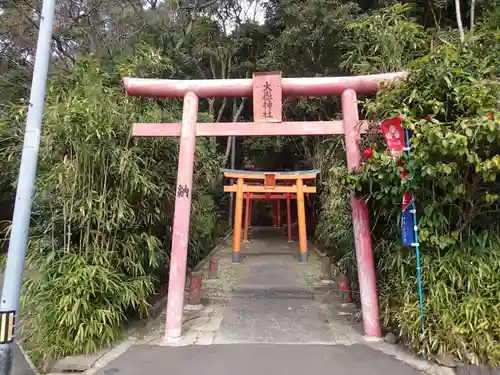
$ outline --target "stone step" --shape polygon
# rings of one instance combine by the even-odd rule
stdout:
[[[239,285],[233,288],[232,293],[232,298],[264,298],[287,299],[304,299],[309,300],[314,299],[313,293],[309,290],[301,286],[279,285]]]
[[[104,348],[96,353],[92,353],[84,355],[78,355],[70,356],[57,360],[55,364],[52,366],[51,371],[53,373],[80,373],[85,371],[90,368],[102,357],[108,352],[109,352],[110,348]]]

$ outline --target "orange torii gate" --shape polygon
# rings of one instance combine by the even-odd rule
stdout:
[[[184,299],[192,192],[193,172],[196,140],[197,136],[280,136],[344,135],[345,139],[348,171],[352,172],[361,164],[361,157],[358,143],[365,128],[359,124],[357,93],[366,95],[376,93],[381,83],[405,78],[405,72],[362,76],[336,77],[281,78],[281,72],[255,73],[252,79],[172,80],[158,79],[124,78],[124,86],[129,95],[162,98],[184,98],[182,123],[165,123],[133,124],[133,136],[180,136],[179,162],[173,226],[165,336],[165,341],[175,341],[181,339]],[[377,338],[381,336],[376,288],[376,280],[367,207],[365,203],[352,194],[351,201],[354,233],[363,322],[366,338]],[[282,96],[335,96],[341,96],[342,121],[316,121],[282,122]],[[198,99],[216,97],[253,97],[254,122],[238,123],[198,123]]]
[[[307,235],[305,213],[304,194],[311,193],[316,193],[316,186],[308,186],[303,183],[306,181],[315,181],[320,170],[289,172],[251,171],[239,170],[221,169],[225,177],[236,180],[236,184],[224,186],[224,192],[236,192],[236,198],[234,220],[233,249],[232,258],[234,262],[240,262],[241,239],[241,235],[243,212],[243,200],[245,199],[246,203],[244,239],[248,239],[248,231],[251,199],[275,199],[279,203],[281,199],[286,199],[287,203],[288,235],[288,239],[291,240],[291,220],[290,199],[296,198],[297,204],[300,258],[302,262],[307,262],[308,251],[307,246]],[[249,181],[259,181],[258,185],[254,182],[250,184],[244,183]]]

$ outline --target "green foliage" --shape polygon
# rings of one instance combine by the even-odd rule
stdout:
[[[46,365],[50,359],[73,353],[90,352],[118,338],[124,320],[132,312],[145,312],[149,299],[160,281],[164,285],[168,268],[175,183],[177,171],[178,138],[133,139],[129,128],[133,122],[175,121],[182,115],[177,101],[161,102],[126,97],[116,72],[104,70],[94,59],[81,59],[69,79],[56,80],[49,86],[46,101],[31,235],[28,252],[28,266],[40,275],[28,281],[24,293],[24,311],[28,312],[23,325],[23,337],[37,362]],[[210,195],[213,187],[220,180],[219,159],[207,140],[200,140],[197,145],[192,233],[189,250],[189,260],[191,265],[209,250],[218,234],[215,202]],[[26,107],[24,103],[19,106],[12,106],[8,116],[0,122],[3,142],[1,152],[3,160],[12,160],[9,170],[16,170]],[[117,66],[117,71],[124,71],[132,65]],[[139,61],[133,66],[144,67]]]
[[[383,89],[364,106],[367,115],[375,119],[384,119],[400,114],[405,114],[403,124],[411,133],[411,159],[400,157],[409,176],[403,182],[400,177],[401,170],[396,161],[392,161],[380,136],[372,136],[367,140],[374,150],[374,157],[368,161],[354,174],[345,178],[349,188],[367,199],[373,218],[373,229],[379,260],[379,287],[382,292],[383,319],[386,324],[398,328],[409,336],[411,346],[420,351],[426,350],[431,353],[452,353],[471,362],[498,362],[500,358],[500,326],[495,323],[500,303],[498,292],[499,285],[494,275],[499,273],[500,246],[496,235],[500,230],[500,149],[498,104],[500,100],[499,79],[500,55],[493,52],[491,29],[480,28],[466,47],[444,44],[434,46],[428,54],[411,63],[408,78],[394,87]],[[418,319],[418,300],[413,249],[403,249],[396,245],[402,195],[407,190],[411,191],[416,201],[422,257],[426,323],[425,340],[421,343]]]
[[[275,0],[267,2],[266,26],[268,30],[269,38],[265,52],[258,62],[257,67],[260,71],[281,70],[284,77],[307,77],[340,75],[342,71],[339,66],[342,55],[347,49],[350,41],[345,37],[345,27],[356,20],[359,15],[359,7],[355,1],[321,0],[307,1],[301,0]],[[311,137],[280,137],[262,138],[245,140],[245,147],[255,150],[253,159],[260,161],[273,159],[279,150],[292,150],[296,160],[294,164],[302,168],[317,168],[316,152],[320,141]],[[305,98],[284,98],[284,119],[295,121],[322,121],[337,118],[339,110],[339,100],[335,97],[309,97]]]
[[[413,59],[426,53],[429,49],[429,38],[426,30],[407,16],[411,10],[410,4],[397,4],[390,7],[383,8],[356,22],[349,24],[346,28],[350,33],[353,48],[344,54],[341,66],[348,68],[358,74],[367,74],[379,72],[391,72],[404,70]]]
[[[269,8],[278,17],[272,26],[281,31],[279,35],[270,42],[270,48],[263,62],[266,66],[274,65],[274,69],[281,69],[285,76],[314,76],[318,74],[327,76],[337,74],[341,56],[345,48],[343,33],[346,25],[355,21],[359,13],[359,8],[355,1],[323,0],[306,1],[302,0],[282,0],[268,3]]]
[[[500,323],[497,317],[500,312],[500,300],[498,296],[500,285],[498,278],[500,271],[500,241],[496,235],[483,233],[476,236],[470,241],[459,245],[452,251],[442,253],[434,248],[424,247],[421,257],[426,332],[424,342],[427,353],[450,353],[467,362],[478,363],[499,363],[500,355]],[[381,277],[378,289],[380,304],[384,325],[398,327],[409,340],[413,347],[422,350],[419,311],[417,284],[415,269],[415,254],[413,249],[395,248],[390,251],[386,248],[378,254],[380,258],[378,266]]]
[[[343,177],[347,174],[347,170],[344,160],[345,149],[342,141],[338,139],[330,139],[324,142],[320,159],[322,162],[320,180],[320,207],[315,230],[315,240],[322,245],[332,258],[336,261],[345,264],[352,260],[354,256],[354,243],[352,221],[352,217],[349,202],[349,192],[342,183]]]
[[[498,64],[488,58],[477,58],[473,52],[463,53],[448,45],[442,45],[425,57],[418,60],[405,83],[395,88],[381,91],[377,98],[366,105],[367,114],[381,118],[405,112],[407,116],[404,123],[412,133],[412,157],[405,165],[411,177],[402,183],[399,177],[400,169],[382,149],[384,145],[374,143],[374,147],[380,151],[357,175],[350,178],[351,187],[366,193],[386,207],[395,206],[396,201],[406,189],[410,189],[425,210],[420,221],[422,240],[441,247],[454,246],[478,228],[495,225],[497,203],[500,141],[498,137],[498,118],[493,117],[500,99],[498,87]],[[442,233],[450,233],[449,239],[442,238]]]
[[[22,327],[23,339],[30,348],[37,346],[31,352],[37,362],[77,352],[92,353],[111,343],[119,337],[121,327],[128,309],[133,309],[145,311],[147,298],[154,290],[151,277],[146,275],[131,277],[122,266],[112,264],[106,253],[99,251],[93,251],[93,259],[87,259],[85,255],[74,252],[56,251],[52,252],[50,262],[44,261],[32,251],[29,261],[32,266],[36,265],[38,272],[42,274],[42,279],[28,279],[24,286],[23,303],[24,314]]]

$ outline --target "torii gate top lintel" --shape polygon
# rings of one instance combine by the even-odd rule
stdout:
[[[241,178],[255,180],[265,180],[267,175],[274,175],[276,180],[294,180],[298,178],[305,180],[309,180],[316,179],[318,174],[322,171],[318,170],[296,171],[262,171],[238,170],[222,168],[221,170],[226,178],[235,179]]]
[[[253,79],[221,79],[187,80],[153,79],[124,77],[124,86],[129,95],[146,97],[177,98],[183,97],[187,92],[192,92],[200,98],[219,97],[252,97],[253,91]],[[338,96],[349,87],[360,94],[370,95],[378,92],[380,83],[405,78],[408,73],[402,72],[389,73],[359,76],[331,77],[291,78],[282,78],[282,88],[283,96]]]

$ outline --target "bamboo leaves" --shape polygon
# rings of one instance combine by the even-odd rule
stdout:
[[[54,358],[74,353],[92,352],[117,339],[124,321],[133,312],[145,313],[150,298],[160,284],[164,288],[169,259],[170,234],[168,229],[173,213],[174,187],[177,171],[178,140],[169,138],[132,140],[129,128],[138,118],[158,121],[165,117],[180,118],[179,105],[163,106],[154,101],[143,101],[125,96],[115,73],[104,69],[90,57],[79,62],[69,80],[55,80],[48,89],[34,211],[33,230],[28,252],[28,263],[41,277],[27,282],[23,299],[24,311],[29,311],[22,323],[23,338],[37,363],[44,367]],[[218,157],[206,141],[202,140],[197,145],[196,188],[194,194],[194,212],[189,252],[190,263],[196,262],[207,251],[218,234],[215,201],[209,195],[213,186],[220,180]],[[16,140],[4,143],[0,153],[4,156],[14,154],[22,137],[14,129],[24,123],[20,115],[17,122],[0,121],[1,133],[17,136]]]

